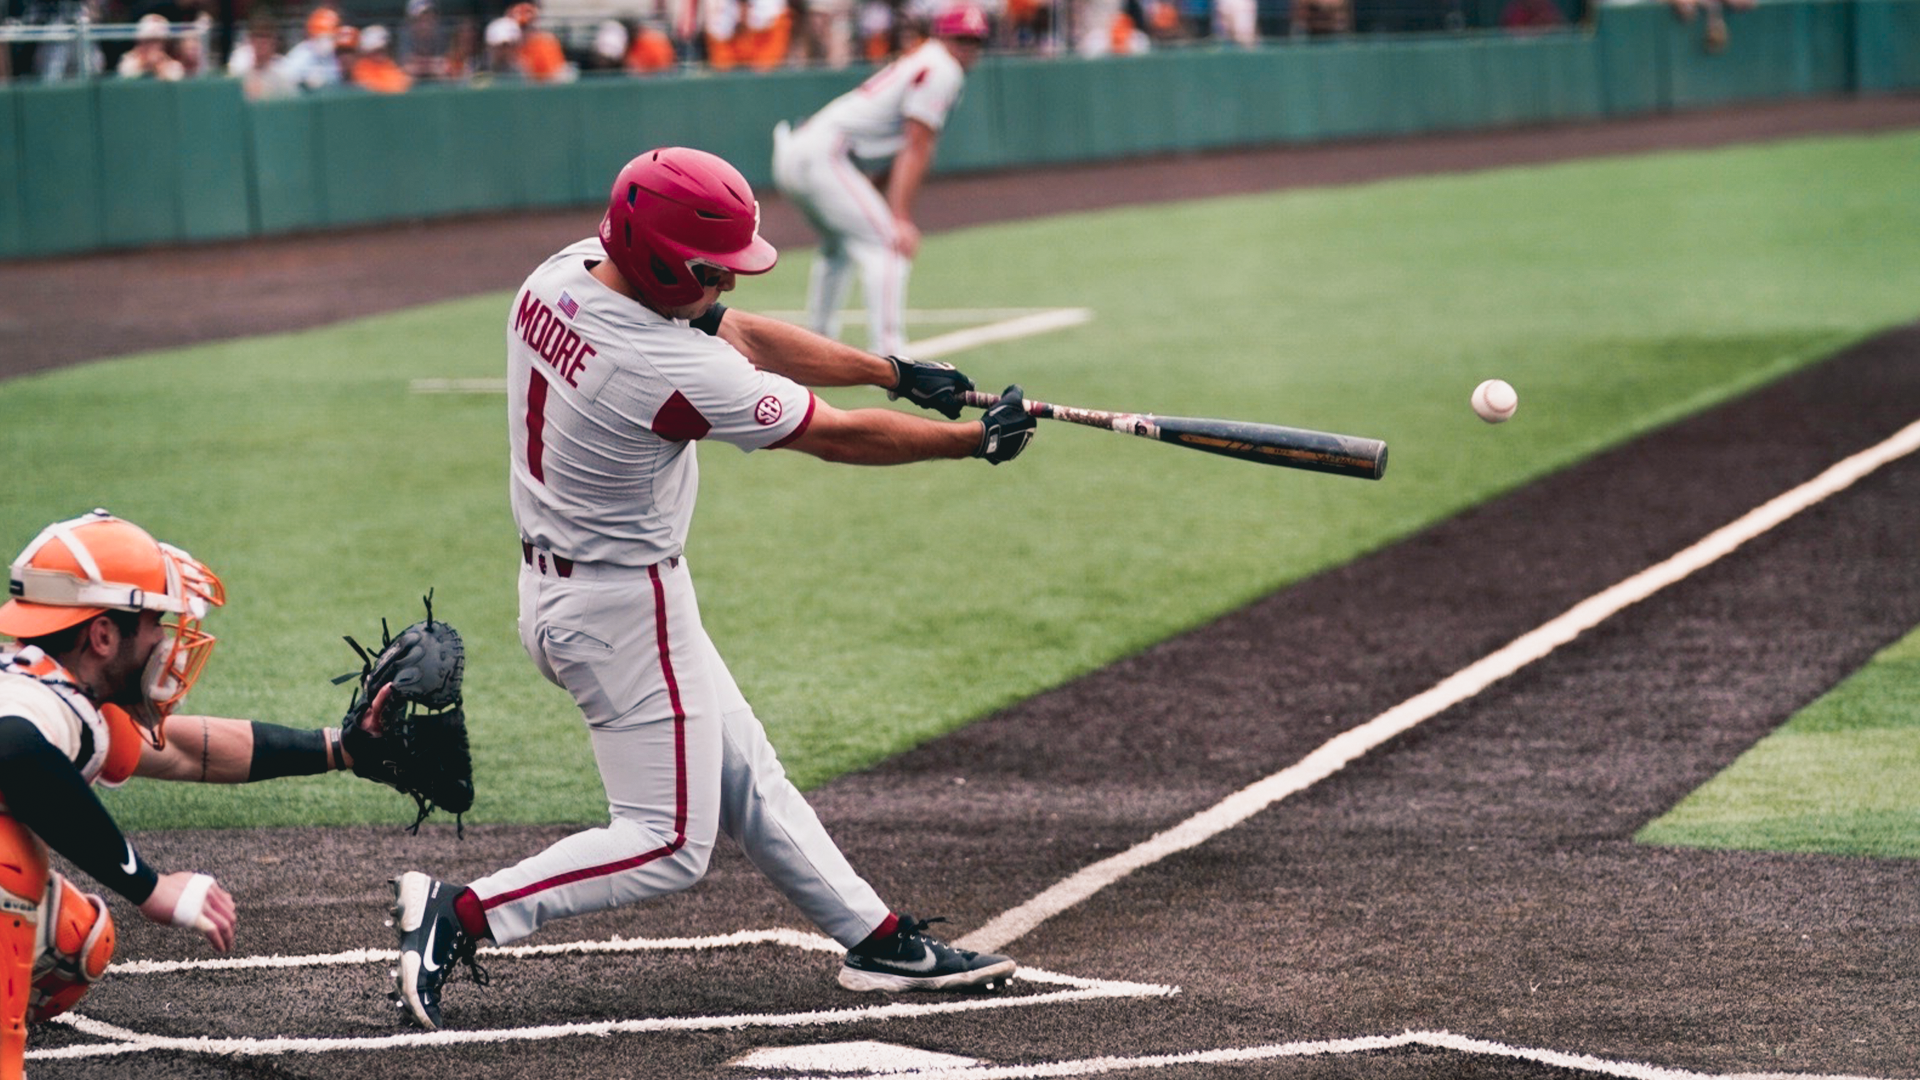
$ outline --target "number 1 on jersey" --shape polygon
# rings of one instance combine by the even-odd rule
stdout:
[[[527,467],[534,480],[544,484],[544,412],[550,384],[538,370],[531,370],[530,375],[526,403]]]

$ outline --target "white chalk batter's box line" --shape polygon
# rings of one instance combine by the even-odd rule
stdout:
[[[876,1006],[782,1014],[648,1018],[488,1030],[411,1031],[376,1037],[304,1038],[297,1037],[249,1038],[176,1037],[142,1033],[71,1013],[54,1021],[109,1042],[29,1051],[29,1061],[101,1057],[156,1051],[178,1051],[239,1057],[552,1040],[566,1037],[759,1028],[814,1027],[1073,1003],[1105,999],[1166,997],[1180,992],[1173,986],[1080,978],[1023,967],[1015,980],[1060,988],[1047,992],[1018,996],[995,995],[925,1003],[891,1002]],[[603,954],[674,950],[698,950],[772,944],[814,952],[841,953],[845,947],[822,935],[775,928],[703,938],[624,939],[482,949],[479,955],[490,960],[576,954]],[[135,961],[111,966],[111,978],[188,971],[241,971],[396,963],[397,950],[356,950],[335,954],[303,956],[263,956],[184,961]]]
[[[1528,1062],[1577,1073],[1634,1080],[1877,1080],[1870,1077],[1777,1073],[1708,1074],[1550,1050],[1524,1048],[1443,1031],[1410,1031],[1390,1036],[1370,1036],[1129,1057],[1109,1056],[1027,1065],[999,1066],[982,1063],[884,1070],[886,1080],[1020,1080],[1024,1078],[1104,1075],[1196,1065],[1243,1065],[1261,1061],[1366,1054],[1412,1047],[1444,1050],[1472,1057],[1494,1057]],[[753,1079],[764,1080],[845,1080],[846,1071],[829,1075],[788,1070]],[[1432,1075],[1446,1075],[1446,1068],[1432,1069]]]

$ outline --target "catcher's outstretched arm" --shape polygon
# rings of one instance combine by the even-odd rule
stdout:
[[[252,782],[286,776],[313,775],[353,767],[338,729],[301,730],[261,722],[222,717],[177,715],[167,718],[165,748],[156,750],[149,744],[144,749],[134,775],[163,780],[231,784]]]

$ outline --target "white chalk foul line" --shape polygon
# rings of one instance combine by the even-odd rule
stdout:
[[[972,324],[995,322],[1048,313],[1059,309],[1032,307],[998,307],[994,308],[948,308],[908,309],[903,313],[905,321],[910,324]],[[811,317],[805,310],[786,309],[769,309],[757,313],[798,325],[806,325]],[[865,308],[848,308],[841,311],[842,320],[850,324],[860,324],[866,320]]]
[[[1375,1036],[1130,1057],[1113,1056],[1027,1065],[894,1070],[885,1074],[892,1080],[1017,1080],[1021,1078],[1066,1077],[1165,1068],[1199,1064],[1242,1064],[1264,1060],[1357,1054],[1417,1046],[1530,1061],[1571,1071],[1636,1080],[1730,1080],[1734,1078],[1548,1050],[1522,1048],[1445,1032],[1408,1032],[1394,1036]],[[1819,1077],[1797,1074],[1791,1080],[1874,1080],[1866,1077]],[[778,1080],[830,1080],[824,1076],[781,1073]],[[1754,1075],[1738,1080],[1763,1080]]]
[[[1086,867],[955,942],[962,948],[996,953],[1045,922],[1133,872],[1202,843],[1272,805],[1328,777],[1371,750],[1541,658],[1617,612],[1686,577],[1883,466],[1920,448],[1920,422],[1915,422],[1878,445],[1838,462],[1815,478],[1767,502],[1668,559],[1614,585],[1366,723],[1338,735],[1295,764],[1233,794],[1212,807],[1122,853]]]
[[[989,344],[1032,336],[1090,322],[1094,312],[1085,308],[1061,308],[1057,309],[963,309],[911,312],[912,321],[961,322],[990,317],[996,321],[908,343],[905,350],[908,355],[920,359],[933,359]],[[507,382],[501,377],[484,378],[424,378],[411,380],[410,391],[417,394],[504,394]],[[795,312],[766,312],[769,317],[805,316]]]
[[[383,1036],[326,1038],[227,1038],[162,1036],[135,1031],[72,1013],[55,1019],[85,1034],[112,1041],[27,1052],[30,1060],[89,1058],[159,1051],[176,1051],[234,1056],[254,1056],[533,1041],[568,1037],[772,1027],[820,1026],[1122,998],[1164,997],[1178,993],[1178,987],[1120,981],[1089,979],[1024,967],[1015,977],[1018,981],[1063,987],[1052,992],[917,1004],[893,1002],[876,1006],[782,1014],[650,1018],[489,1030],[406,1032]],[[481,949],[480,955],[489,958],[720,948],[772,944],[818,952],[841,952],[844,947],[822,935],[775,928],[702,938],[623,939]],[[194,971],[225,971],[392,963],[396,950],[354,950],[341,953],[291,957],[269,956],[186,961],[141,961],[112,965],[113,974],[126,975]]]

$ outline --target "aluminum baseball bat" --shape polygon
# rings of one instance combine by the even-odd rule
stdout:
[[[1276,466],[1377,480],[1384,475],[1389,450],[1382,440],[1275,425],[1222,419],[1170,417],[1088,409],[1047,403],[1023,398],[1024,409],[1032,416],[1111,430],[1205,452]],[[967,406],[988,409],[999,403],[999,395],[967,390],[963,396]]]

